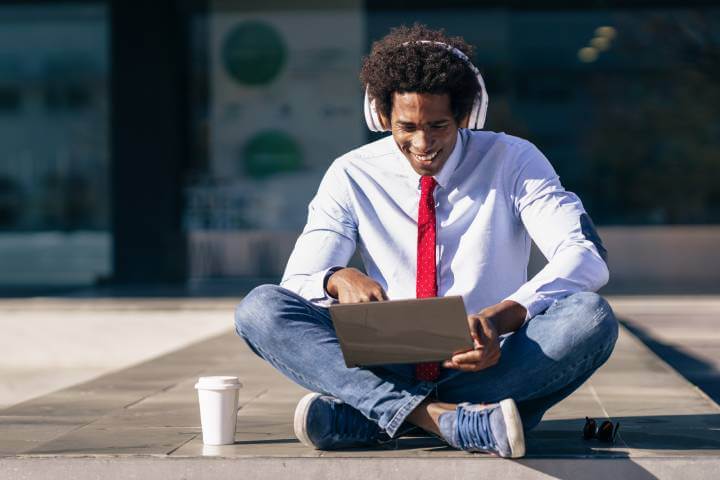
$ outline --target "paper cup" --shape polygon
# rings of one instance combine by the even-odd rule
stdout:
[[[211,376],[209,377],[200,377],[195,386],[198,392],[199,405],[203,437],[203,443],[207,445],[224,445],[234,443],[236,424],[239,388],[243,387],[235,376]]]

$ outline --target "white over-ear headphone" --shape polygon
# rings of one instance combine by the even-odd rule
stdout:
[[[447,44],[440,42],[425,40],[421,40],[411,43],[420,43],[437,45],[442,47],[464,61],[476,76],[480,88],[478,93],[474,100],[469,117],[468,128],[475,130],[483,129],[485,122],[489,99],[486,90],[483,78],[478,70],[464,53],[458,49]],[[381,132],[391,130],[383,127],[379,116],[375,106],[375,99],[371,100],[366,86],[364,101],[364,113],[367,125],[370,130],[376,132]],[[402,45],[407,45],[412,42],[407,42]]]

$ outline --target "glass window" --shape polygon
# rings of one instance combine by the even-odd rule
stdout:
[[[307,207],[330,161],[366,140],[366,132],[362,122],[362,95],[356,79],[365,43],[363,2],[328,2],[318,2],[311,8],[302,8],[291,2],[273,2],[260,8],[249,7],[242,2],[211,2],[212,7],[207,17],[196,22],[195,34],[206,37],[207,55],[193,55],[207,79],[206,108],[196,107],[206,115],[197,117],[195,127],[198,144],[207,144],[207,158],[191,172],[186,190],[185,224],[190,233],[192,276],[264,276],[276,278],[283,268],[290,250],[307,217]]]
[[[362,56],[394,26],[419,22],[464,37],[477,48],[473,60],[485,76],[490,98],[487,129],[510,133],[531,140],[546,154],[568,189],[577,192],[598,225],[713,224],[720,222],[720,122],[720,61],[720,8],[689,8],[679,3],[672,8],[544,9],[542,3],[530,9],[479,6],[451,8],[408,7],[396,8],[384,2],[314,2],[303,4],[280,1],[246,3],[228,0],[211,2],[211,9],[194,30],[199,50],[195,85],[205,85],[207,94],[199,103],[194,124],[200,158],[187,181],[185,222],[191,237],[192,276],[279,276],[295,240],[306,219],[306,208],[331,160],[374,137],[364,128],[358,72]]]
[[[108,126],[108,21],[104,4],[42,4],[32,5],[0,5],[0,265],[0,287],[91,285],[99,276],[109,275],[110,269]]]

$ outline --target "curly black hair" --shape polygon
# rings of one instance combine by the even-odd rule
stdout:
[[[422,40],[441,42],[456,48],[472,59],[473,48],[460,37],[448,37],[443,30],[433,30],[424,25],[415,23],[412,27],[402,26],[391,29],[390,33],[380,40],[373,43],[370,55],[364,58],[360,74],[360,78],[363,88],[367,87],[370,97],[375,100],[375,106],[381,115],[389,119],[392,108],[392,96],[394,92],[411,92],[449,95],[453,116],[458,123],[468,116],[480,87],[476,77],[465,61],[441,46],[418,42]]]

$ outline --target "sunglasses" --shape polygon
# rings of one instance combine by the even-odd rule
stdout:
[[[614,443],[621,423],[617,422],[614,426],[612,422],[607,420],[602,422],[599,427],[597,425],[594,419],[586,417],[586,421],[583,430],[583,438],[587,440],[595,438],[604,442]]]

